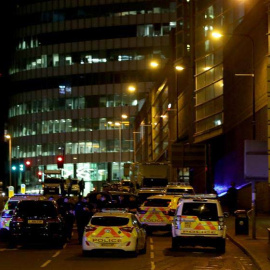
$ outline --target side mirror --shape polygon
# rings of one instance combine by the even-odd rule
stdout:
[[[228,212],[224,212],[223,214],[225,218],[228,218],[230,215],[230,213]]]

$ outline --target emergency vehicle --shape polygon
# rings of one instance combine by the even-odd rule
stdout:
[[[173,183],[168,183],[168,184],[164,190],[164,193],[167,194],[175,195],[190,194],[194,195],[195,193],[193,188],[190,184],[186,183],[185,183],[171,182]]]
[[[0,231],[3,233],[7,232],[9,229],[10,220],[14,214],[14,213],[19,201],[23,200],[34,199],[46,199],[44,196],[35,194],[32,195],[28,194],[18,194],[13,196],[7,200],[4,206],[4,208],[1,214],[0,221]]]
[[[226,237],[226,226],[224,220],[224,214],[218,198],[215,194],[204,194],[190,195],[184,194],[176,210],[172,225],[172,249],[176,249],[180,246],[194,246],[215,247],[219,253],[225,253]]]
[[[139,253],[144,254],[146,253],[146,232],[145,230],[135,215],[131,213],[129,213],[124,209],[103,209],[102,212],[95,213],[92,217],[89,223],[85,228],[83,237],[82,242],[82,250],[84,255],[86,255],[90,252],[95,250],[112,251],[120,251],[131,252],[132,255],[137,256]]]
[[[165,195],[160,194],[148,197],[146,201],[140,207],[138,212],[138,216],[141,223],[147,225],[146,228],[148,235],[154,230],[164,229],[171,231],[171,223],[177,206],[181,197],[176,195]]]

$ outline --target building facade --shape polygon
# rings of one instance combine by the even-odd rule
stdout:
[[[14,58],[9,70],[11,81],[12,95],[10,101],[7,132],[11,135],[12,148],[11,152],[12,164],[18,164],[27,159],[32,163],[31,170],[17,181],[18,175],[12,175],[12,181],[14,185],[24,182],[31,187],[36,184],[38,171],[57,170],[56,156],[60,154],[65,158],[62,176],[69,177],[83,178],[86,182],[89,191],[96,182],[118,180],[123,177],[123,163],[134,161],[133,144],[133,122],[138,110],[142,105],[146,95],[158,75],[149,69],[149,61],[154,60],[158,61],[160,67],[164,66],[170,56],[169,32],[176,26],[176,1],[133,1],[115,0],[101,1],[83,0],[79,1],[67,0],[40,1],[25,0],[16,2],[15,17],[17,22],[14,40]]]

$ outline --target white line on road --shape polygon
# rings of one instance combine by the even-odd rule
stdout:
[[[154,245],[150,245],[150,249],[153,250],[154,250]]]
[[[61,252],[62,251],[57,251],[52,257],[54,258],[58,256]]]
[[[150,258],[153,259],[154,259],[154,252],[150,252]]]
[[[151,270],[154,270],[155,268],[155,263],[151,261]]]
[[[153,239],[151,237],[150,239],[150,243],[152,244],[153,243]]]
[[[51,261],[52,260],[50,260],[46,261],[43,265],[42,263],[41,268],[43,268],[47,266]]]

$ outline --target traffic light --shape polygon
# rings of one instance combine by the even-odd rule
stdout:
[[[38,175],[39,182],[41,182],[42,176],[42,172],[40,171],[39,170]]]
[[[58,155],[57,158],[57,165],[58,169],[61,168],[63,168],[64,160],[64,156],[62,155]]]
[[[26,160],[25,163],[26,170],[31,170],[31,161],[30,160]]]

